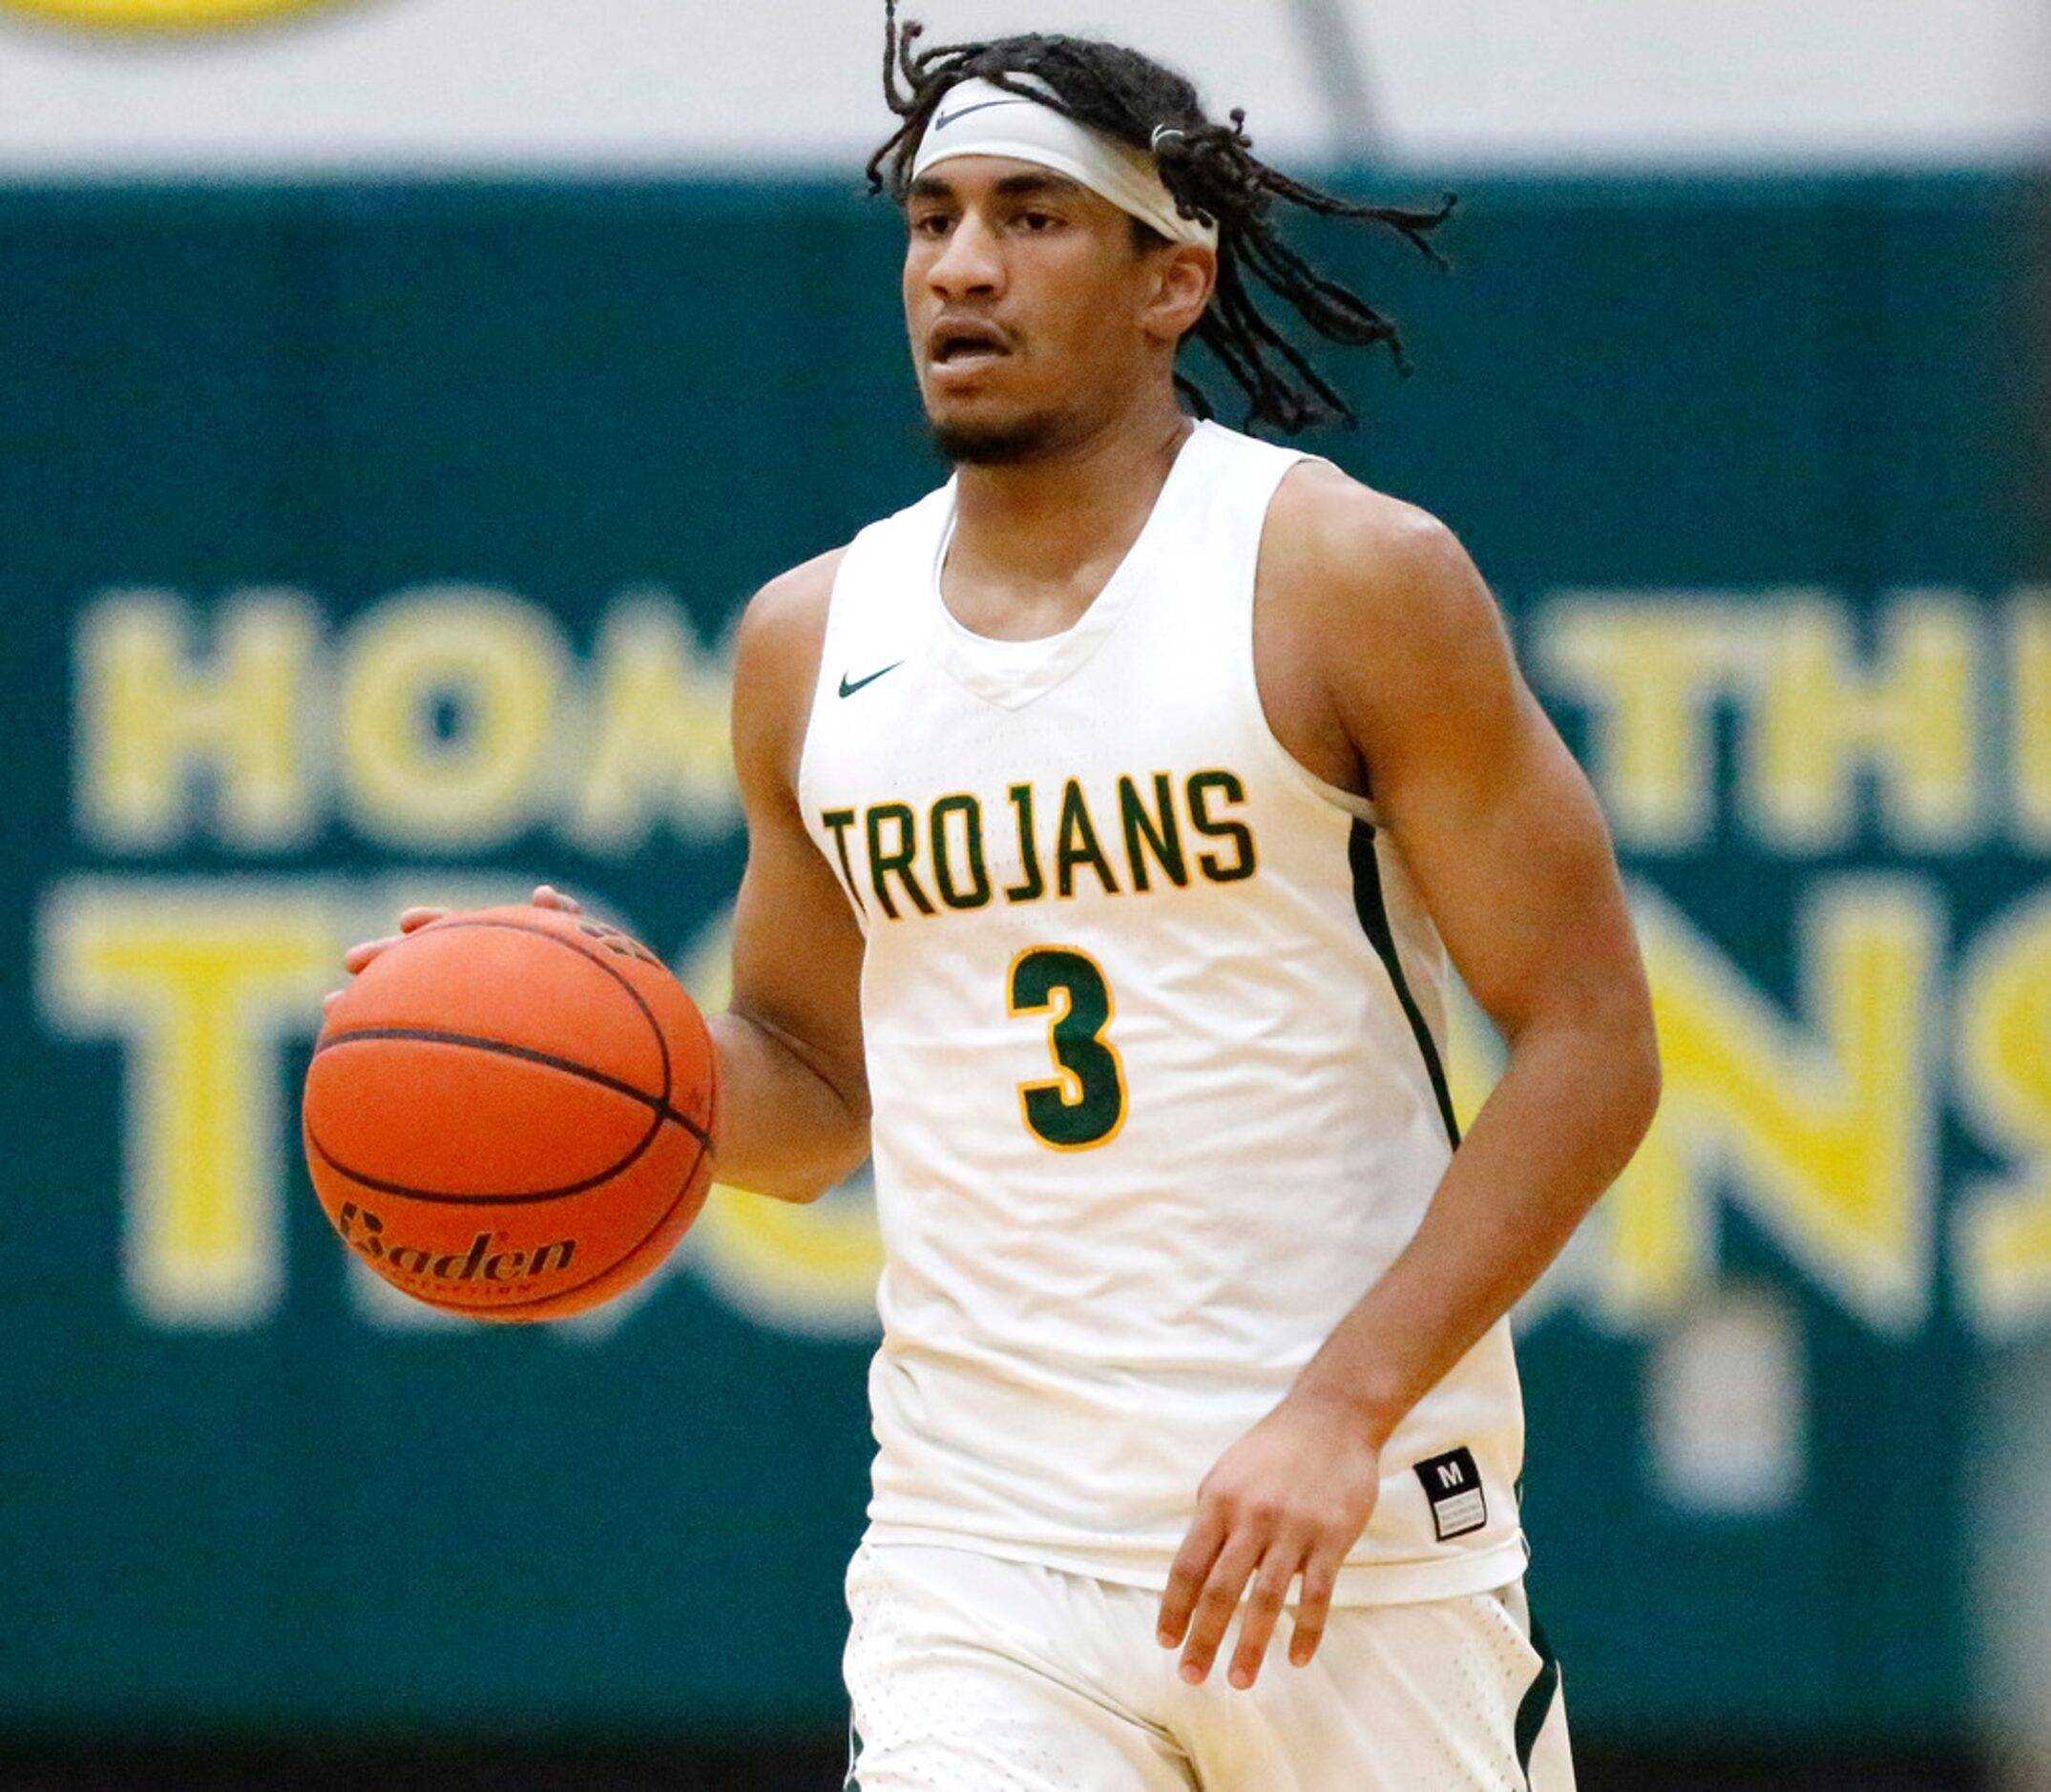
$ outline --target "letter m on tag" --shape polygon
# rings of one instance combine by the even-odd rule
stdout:
[[[1431,1509],[1436,1539],[1443,1542],[1485,1529],[1488,1520],[1485,1491],[1472,1452],[1463,1447],[1416,1464],[1414,1469]]]

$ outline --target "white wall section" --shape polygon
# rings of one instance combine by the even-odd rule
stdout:
[[[0,173],[350,169],[850,164],[889,124],[877,93],[881,0],[778,0],[747,7],[686,0],[343,0],[256,27],[183,34],[121,32],[52,22],[52,11],[103,12],[110,0],[0,0]],[[2011,159],[2051,146],[2051,0],[1343,0],[1389,156],[1438,164]],[[1296,156],[1328,157],[1342,141],[1332,94],[1304,32],[1320,10],[1298,0],[913,1],[940,40],[1032,27],[1097,29],[1152,50],[1196,73],[1215,105],[1244,104],[1263,147]],[[221,0],[155,0],[173,10]]]

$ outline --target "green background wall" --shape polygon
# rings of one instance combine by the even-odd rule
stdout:
[[[865,1333],[842,1292],[812,1310],[770,1270],[721,1275],[697,1247],[613,1328],[570,1335],[405,1328],[354,1291],[298,1166],[291,1114],[318,1007],[303,988],[253,1032],[260,1187],[280,1223],[276,1282],[182,1308],[151,1299],[134,1240],[146,1188],[148,1001],[88,988],[74,931],[106,915],[219,916],[235,944],[309,914],[342,939],[405,890],[518,888],[538,873],[590,894],[680,961],[731,898],[743,843],[716,774],[664,787],[608,833],[548,780],[591,764],[598,711],[563,698],[531,789],[434,832],[352,784],[346,679],[395,594],[477,590],[515,636],[561,643],[552,687],[591,694],[619,605],[690,624],[716,714],[723,628],[752,587],[932,484],[902,347],[892,216],[836,185],[563,185],[0,190],[0,689],[13,749],[0,825],[9,927],[0,933],[1,1233],[12,1297],[0,1306],[0,1728],[693,1730],[838,1721],[839,1575],[866,1497]],[[1944,988],[1972,943],[2042,886],[2046,848],[2014,745],[2035,690],[2001,685],[2015,593],[2048,575],[2028,270],[2039,196],[2020,178],[1979,177],[1603,183],[1474,180],[1447,235],[1453,277],[1333,229],[1318,244],[1404,318],[1418,375],[1400,383],[1373,357],[1339,365],[1370,422],[1321,449],[1454,523],[1497,587],[1568,737],[1594,758],[1596,715],[1548,671],[1545,633],[1569,592],[1675,617],[1701,593],[1765,626],[1808,590],[1877,655],[1881,606],[1901,592],[1953,593],[1984,685],[1970,821],[1905,832],[1867,777],[1847,836],[1797,847],[1748,821],[1738,787],[1743,705],[1712,706],[1712,811],[1681,838],[1619,827],[1641,899],[1680,913],[1765,1009],[1802,1032],[1805,904],[1828,879],[1905,876],[1941,925]],[[1525,1338],[1535,1596],[1566,1660],[1578,1725],[1591,1734],[1947,1736],[1967,1715],[1975,1393],[1990,1350],[2042,1324],[2030,1302],[1990,1326],[1961,1289],[1952,1221],[1968,1183],[2028,1167],[1957,1102],[1948,1060],[1929,1058],[1930,1238],[1892,1315],[1847,1296],[1742,1199],[1743,1165],[1703,1172],[1721,1192],[1710,1285],[1765,1287],[1793,1315],[1808,1385],[1800,1488],[1764,1514],[1694,1512],[1662,1495],[1647,1436],[1647,1366],[1680,1304],[1626,1312],[1576,1281],[1534,1309]],[[233,823],[233,775],[200,765],[175,786],[160,827],[106,819],[94,617],[133,614],[181,627],[191,666],[218,657],[250,603],[299,618],[295,809],[274,824]],[[457,684],[422,701],[409,752],[425,765],[460,762],[481,719]]]

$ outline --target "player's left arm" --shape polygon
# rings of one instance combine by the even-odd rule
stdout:
[[[1350,484],[1343,492],[1325,488],[1282,560],[1287,622],[1328,644],[1314,696],[1332,739],[1350,745],[1391,836],[1467,985],[1509,1043],[1509,1067],[1456,1151],[1413,1240],[1330,1335],[1279,1408],[1225,1453],[1206,1480],[1161,1611],[1162,1644],[1182,1644],[1184,1677],[1203,1678],[1245,1592],[1246,1609],[1230,1672],[1234,1685],[1251,1685],[1295,1574],[1304,1582],[1288,1654],[1300,1666],[1317,1648],[1338,1567],[1372,1516],[1381,1449],[1397,1424],[1537,1280],[1636,1149],[1658,1103],[1659,1074],[1650,1000],[1607,831],[1588,783],[1518,674],[1496,603],[1464,550],[1440,523]]]

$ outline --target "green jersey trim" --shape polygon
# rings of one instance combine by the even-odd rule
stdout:
[[[1356,819],[1350,831],[1349,847],[1354,906],[1363,930],[1385,966],[1422,1056],[1449,1142],[1456,1148],[1461,1137],[1438,1046],[1413,994],[1401,964],[1389,917],[1375,844],[1376,828],[1370,823]]]

